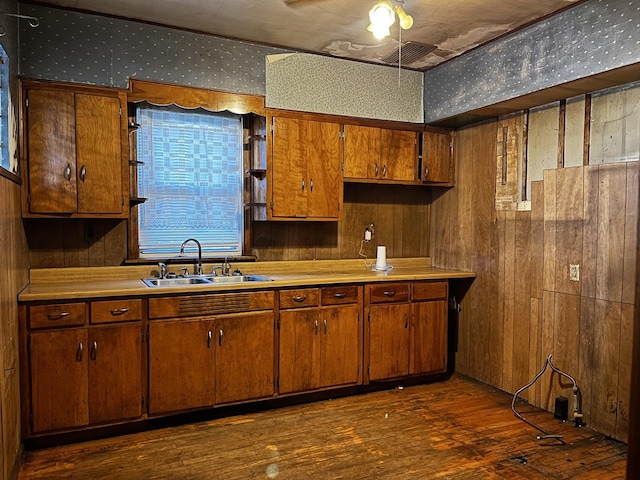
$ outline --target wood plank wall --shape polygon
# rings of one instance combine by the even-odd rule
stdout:
[[[582,406],[585,422],[595,430],[623,441],[627,440],[636,264],[638,193],[638,162],[604,164],[544,171],[544,180],[531,183],[531,211],[503,210],[495,208],[498,138],[504,124],[495,121],[459,130],[457,136],[457,187],[434,195],[431,226],[432,260],[434,266],[474,270],[478,275],[464,297],[460,314],[456,370],[511,393],[527,383],[541,368],[547,356],[552,353],[554,364],[577,379],[582,393]],[[536,385],[522,394],[532,403],[552,412],[557,395],[572,396],[566,382],[548,371]],[[580,282],[569,280],[569,264],[580,265]]]
[[[368,225],[374,222],[375,236],[373,241],[364,245],[363,253],[370,258],[375,258],[377,245],[387,245],[387,257],[420,257],[429,255],[429,237],[430,189],[419,186],[345,184],[344,207],[344,221],[337,222],[252,222],[253,252],[260,261],[359,258],[360,242]],[[95,266],[119,266],[126,257],[127,235],[126,222],[114,220],[44,219],[31,219],[24,222],[29,245],[29,261],[32,268]],[[85,233],[88,226],[99,229],[95,240],[88,241]]]
[[[20,407],[18,365],[18,314],[16,300],[17,294],[28,282],[28,252],[21,219],[20,186],[12,181],[0,176],[0,229],[3,241],[0,251],[0,263],[2,278],[0,282],[0,364],[3,372],[0,378],[0,415],[2,459],[0,473],[2,479],[15,478],[21,454],[20,423]]]

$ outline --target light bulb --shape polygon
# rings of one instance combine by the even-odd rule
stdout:
[[[368,30],[373,32],[374,35],[378,40],[390,35],[389,27],[395,22],[395,14],[391,7],[385,3],[379,3],[372,8],[369,13],[369,16],[371,23],[368,28]]]

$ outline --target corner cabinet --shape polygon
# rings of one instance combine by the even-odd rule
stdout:
[[[23,138],[21,152],[23,168],[26,178],[23,197],[23,217],[49,216],[126,218],[128,214],[128,155],[126,104],[126,92],[106,88],[77,86],[24,80],[21,83],[23,100],[22,107],[22,120]]]
[[[421,163],[420,175],[422,183],[426,185],[443,186],[453,186],[455,182],[455,174],[453,156],[453,132],[446,130],[436,130],[434,129],[423,132],[422,140]]]
[[[344,171],[343,176],[346,181],[376,181],[383,183],[417,183],[418,147],[418,132],[414,131],[396,130],[365,126],[345,125],[344,130],[345,153],[344,158]]]
[[[343,147],[340,124],[320,121],[279,116],[268,116],[270,128],[267,147],[267,174],[268,220],[292,220],[335,221],[343,219],[343,189],[341,168]]]

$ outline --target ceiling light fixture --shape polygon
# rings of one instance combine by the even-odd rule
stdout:
[[[369,14],[370,24],[367,29],[372,32],[378,40],[390,35],[389,27],[395,22],[395,15],[398,15],[400,27],[405,30],[410,28],[413,24],[413,18],[405,12],[403,5],[405,0],[381,0],[370,9]]]

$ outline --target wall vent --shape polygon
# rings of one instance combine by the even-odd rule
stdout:
[[[380,60],[385,63],[397,65],[399,61],[399,56],[401,55],[402,65],[410,65],[426,55],[436,49],[436,46],[417,42],[407,42],[402,45],[401,53],[400,52],[400,48],[398,48]]]

